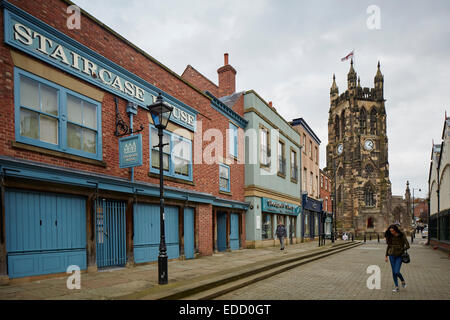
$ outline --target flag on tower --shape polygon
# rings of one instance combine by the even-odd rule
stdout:
[[[353,57],[354,53],[354,50],[352,50],[349,54],[342,58],[341,57],[341,61],[345,61],[352,57]]]

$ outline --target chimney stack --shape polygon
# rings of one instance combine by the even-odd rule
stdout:
[[[229,63],[229,54],[225,52],[224,57],[224,66],[223,66],[217,70],[218,74],[219,92],[219,98],[225,96],[235,93],[236,87],[236,71]]]

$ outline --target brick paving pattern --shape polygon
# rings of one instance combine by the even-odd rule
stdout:
[[[93,299],[97,300],[112,299],[144,290],[157,286],[158,278],[157,263],[153,263],[129,268],[124,268],[98,272],[81,273],[81,289],[68,290],[66,284],[69,275],[55,277],[37,281],[27,282],[13,281],[7,285],[0,285],[0,300],[51,299],[79,299],[88,300]],[[317,249],[318,242],[308,242],[286,246],[285,252],[279,251],[279,246],[255,249],[245,249],[229,252],[222,252],[212,255],[189,260],[176,260],[169,261],[169,284],[197,277],[212,275],[253,263],[290,254],[299,253]]]
[[[386,246],[384,243],[368,242],[358,247],[312,262],[230,293],[217,298],[231,300],[235,299],[246,300],[252,299],[259,300],[316,300],[331,299],[354,300],[360,299],[369,300],[410,300],[421,299],[446,300],[450,299],[450,258],[445,252],[431,249],[417,239],[409,251],[411,258],[411,263],[402,265],[401,272],[407,282],[407,289],[400,288],[400,292],[396,293],[391,292],[394,287],[390,263],[385,263],[384,258]],[[366,283],[370,275],[366,272],[368,265],[379,265],[381,272],[381,289],[368,289]]]

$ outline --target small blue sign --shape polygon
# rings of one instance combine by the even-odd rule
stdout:
[[[143,162],[142,155],[142,134],[137,134],[139,135],[134,135],[126,137],[119,139],[119,157],[120,165],[119,163],[120,168],[126,168],[138,166],[141,166]]]

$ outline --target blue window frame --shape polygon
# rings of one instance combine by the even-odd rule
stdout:
[[[224,164],[220,164],[219,167],[219,186],[221,191],[230,192],[230,168],[229,166]]]
[[[14,69],[15,92],[15,133],[16,141],[41,147],[81,156],[102,161],[101,107],[100,103],[63,87],[18,68]]]
[[[238,157],[238,127],[233,124],[234,123],[229,123],[229,146],[230,154],[235,157]]]
[[[163,130],[163,144],[168,144],[163,147],[163,163],[164,175],[190,181],[193,181],[192,164],[192,141],[169,131]],[[150,172],[159,174],[159,147],[157,147],[159,141],[158,130],[152,125],[150,125]]]

